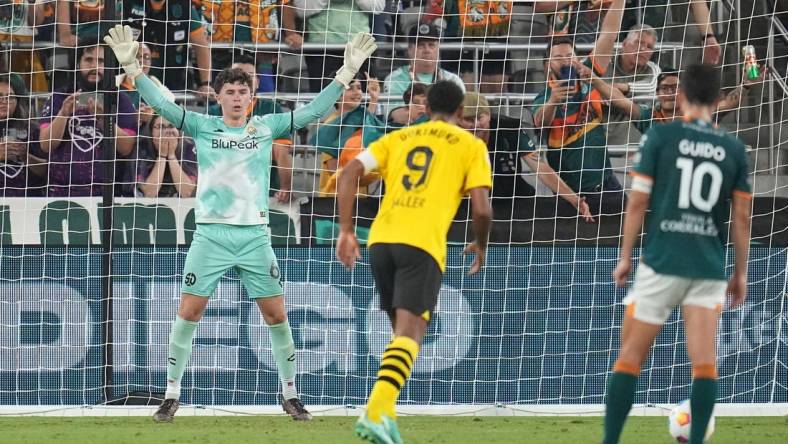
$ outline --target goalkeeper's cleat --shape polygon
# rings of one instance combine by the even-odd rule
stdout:
[[[175,414],[179,407],[179,401],[176,399],[165,399],[159,407],[153,417],[153,421],[161,423],[162,422],[172,422]]]
[[[308,421],[312,420],[312,416],[306,409],[301,401],[297,398],[293,398],[285,400],[280,394],[281,403],[283,410],[293,418],[293,420],[300,421]]]
[[[404,443],[398,430],[397,421],[385,415],[381,415],[382,423],[388,434],[391,440],[395,444],[404,444]]]
[[[374,444],[395,444],[390,435],[383,423],[378,423],[374,422],[367,417],[366,413],[364,413],[358,419],[355,426],[355,433],[357,436]]]

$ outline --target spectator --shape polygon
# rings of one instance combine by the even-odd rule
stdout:
[[[345,44],[358,32],[371,32],[371,25],[372,15],[382,12],[385,8],[386,0],[293,0],[293,5],[296,9],[296,13],[305,20],[306,43],[331,44]],[[331,78],[327,73],[334,72],[340,68],[343,62],[343,50],[326,50],[317,55],[308,55],[304,57],[308,69],[310,88],[313,92],[320,91]]]
[[[52,7],[51,2],[23,2],[19,1],[11,2],[6,1],[2,6],[2,14],[0,14],[0,41],[6,41],[30,43],[43,40],[37,36],[37,32],[47,19],[44,13]],[[0,56],[2,72],[11,72],[21,76],[26,84],[24,91],[49,92],[49,84],[44,67],[46,61],[43,51],[35,51],[31,49],[22,49],[11,43]],[[18,94],[22,93],[23,89],[16,89]]]
[[[132,28],[141,34],[140,41],[147,43],[151,50],[151,72],[171,90],[177,92],[195,89],[204,96],[212,96],[214,92],[211,86],[211,53],[200,13],[189,0],[123,0],[124,18]],[[197,67],[197,77],[188,69],[189,59],[189,46],[193,46],[196,57]]]
[[[571,37],[574,43],[593,43],[597,38],[597,33],[604,16],[604,9],[610,5],[611,0],[591,0],[587,2],[569,1],[537,2],[536,11],[551,14],[550,21],[551,28],[550,32],[551,36],[566,36]]]
[[[43,185],[42,178],[46,177],[46,162],[39,150],[37,129],[29,119],[29,97],[17,93],[13,87],[8,76],[2,76],[0,80],[0,131],[0,180],[2,184],[1,197],[22,197],[41,196]]]
[[[56,11],[56,18],[58,41],[61,46],[74,47],[78,45],[81,40],[90,41],[97,40],[99,31],[99,21],[102,17],[104,13],[104,1],[65,0],[57,0]],[[122,16],[122,1],[116,1],[117,18]]]
[[[447,29],[445,41],[462,43],[507,44],[512,18],[513,3],[509,1],[467,0],[446,0],[445,5]],[[472,89],[478,84],[478,90],[483,93],[502,94],[510,73],[509,50],[495,50],[483,51],[467,50],[460,52],[454,52],[453,60],[444,61],[443,66],[450,71],[460,73],[467,88]],[[480,78],[475,77],[477,66]]]
[[[120,73],[116,78],[116,85],[123,94],[126,95],[130,102],[139,112],[139,116],[140,124],[145,124],[149,122],[154,113],[153,109],[144,103],[136,89],[134,79],[128,77],[125,73]],[[137,58],[141,66],[142,70],[160,89],[165,96],[171,101],[175,101],[175,96],[156,78],[148,74],[151,67],[151,51],[147,44],[140,42]]]
[[[659,36],[654,28],[645,24],[631,26],[622,44],[621,50],[608,69],[608,76],[612,78],[612,83],[623,93],[628,97],[653,96],[656,90],[657,78],[660,72],[659,66],[651,61]],[[705,0],[690,0],[690,8],[700,33],[703,37],[704,57],[704,62],[714,64],[718,63],[720,56],[720,49],[710,22],[710,12]]]
[[[409,34],[408,53],[409,64],[392,71],[384,80],[384,91],[386,95],[395,96],[401,96],[408,87],[414,82],[430,85],[441,80],[450,80],[456,82],[465,91],[464,83],[457,75],[439,67],[440,41],[441,32],[439,28],[431,24],[422,24],[412,28]],[[408,123],[408,108],[403,106],[403,102],[397,100],[388,102],[386,109],[391,111],[388,119],[402,126]]]
[[[537,95],[533,105],[534,123],[547,140],[548,149],[547,158],[550,165],[571,188],[587,199],[592,213],[608,212],[621,213],[623,208],[624,194],[622,186],[613,174],[606,147],[607,142],[601,98],[597,92],[591,88],[590,80],[575,81],[563,78],[562,73],[573,76],[570,69],[579,70],[583,67],[594,70],[598,76],[602,76],[611,59],[623,12],[624,0],[614,0],[602,24],[602,29],[592,54],[581,62],[575,54],[572,40],[561,37],[554,38],[550,44],[546,70],[548,77],[548,88]]]
[[[593,76],[593,86],[598,91],[603,99],[610,102],[611,106],[624,114],[640,133],[644,134],[653,124],[669,122],[684,115],[677,97],[679,78],[679,71],[673,68],[663,69],[657,80],[657,103],[653,105],[638,105],[630,99],[624,96],[619,89],[613,87],[600,78]],[[750,80],[744,74],[742,84],[725,94],[718,103],[716,111],[719,115],[740,107],[742,101],[747,92],[754,86],[762,82],[767,72],[764,68],[759,78]]]
[[[11,87],[15,92],[17,96],[29,96],[30,92],[25,82],[21,76],[14,72],[9,72],[9,70],[4,67],[3,68],[0,75],[8,77],[8,81]],[[31,114],[35,114],[32,111]]]
[[[30,2],[31,6],[35,6],[31,10],[34,16],[30,23],[35,25],[35,37],[37,41],[41,41],[54,42],[56,34],[56,13],[58,0],[36,0],[34,4]]]
[[[391,113],[389,114],[388,127],[400,127],[425,122],[429,120],[426,114],[427,94],[428,86],[422,83],[415,82],[410,85],[403,94],[404,108],[407,108],[406,123],[402,124],[394,122],[391,118]]]
[[[575,1],[538,1],[535,6],[535,11],[551,14],[552,36],[563,35],[571,36],[575,43],[593,43],[596,39],[597,31],[600,27],[598,24],[602,16],[600,12],[611,4],[611,0],[591,0],[580,4]],[[710,20],[710,14],[707,4],[707,0],[689,0],[691,10],[702,38],[701,43],[703,50],[703,62],[715,64],[719,62],[721,50],[713,31]],[[666,0],[655,1],[651,0],[653,4],[646,4],[645,19],[651,19],[649,11],[668,10],[665,8]],[[664,16],[660,24],[665,23]]]
[[[101,186],[105,181],[103,159],[104,120],[103,95],[96,92],[104,73],[104,46],[94,44],[77,47],[77,76],[76,87],[68,86],[57,89],[46,103],[42,112],[39,139],[42,151],[49,154],[49,184],[48,195],[53,196],[88,196],[101,194]],[[115,131],[116,140],[112,141],[119,157],[127,157],[134,148],[137,125],[136,113],[132,105],[124,94],[117,94],[118,113]],[[119,163],[115,163],[115,177],[126,177]]]
[[[144,197],[180,197],[184,198],[193,197],[196,189],[197,173],[196,150],[192,144],[185,144],[183,136],[173,124],[159,115],[155,115],[148,124],[143,126],[140,134],[141,138],[137,159],[138,159],[137,178],[138,188]]]
[[[690,7],[699,32],[701,36],[701,46],[703,49],[702,59],[703,63],[716,64],[720,62],[721,54],[721,49],[714,33],[710,15],[710,11],[707,4],[707,0],[690,0]]]
[[[661,71],[658,65],[651,61],[658,38],[657,32],[650,25],[634,25],[628,32],[620,50],[608,66],[606,72],[606,79],[626,95],[632,97],[653,97],[656,91],[657,79]],[[640,136],[637,132],[632,132],[628,113],[615,112],[611,114],[608,126],[608,145],[624,145],[637,142]]]
[[[621,49],[606,70],[607,75],[615,87],[629,97],[652,96],[656,93],[657,79],[661,71],[658,65],[651,61],[658,38],[656,30],[648,25],[634,25],[629,31],[622,44]]]
[[[380,89],[378,81],[366,73],[359,73],[335,105],[335,111],[326,118],[310,141],[310,145],[315,146],[321,154],[322,166],[320,181],[320,190],[324,193],[334,193],[336,184],[334,173],[361,152],[364,147],[381,136],[385,126],[384,122],[380,121],[375,114]],[[366,106],[361,105],[365,89],[371,99]]]
[[[290,200],[292,189],[292,159],[290,149],[293,144],[292,139],[275,139],[272,146],[273,163],[276,167],[278,173],[270,175],[270,188],[269,193],[276,198],[278,202],[284,203]],[[253,97],[252,102],[247,112],[247,116],[264,116],[268,114],[286,112],[284,108],[275,101],[263,98]],[[253,80],[255,92],[259,87],[259,77],[256,71],[255,57],[241,52],[239,56],[234,57],[235,61],[231,67],[240,69],[247,73]],[[209,115],[222,116],[220,104],[213,104],[208,111]]]
[[[300,49],[304,39],[296,30],[295,13],[288,0],[191,0],[201,11],[211,25],[210,42],[215,43],[266,43],[279,42],[280,38],[293,49]],[[257,82],[264,87],[255,91],[272,92],[276,90],[274,83],[277,70],[278,52],[258,52],[259,71],[266,77],[266,82]],[[228,66],[235,62],[232,50],[226,49],[213,49],[212,54],[212,66]]]
[[[522,178],[523,172],[521,158],[543,183],[557,195],[566,200],[577,209],[587,221],[593,221],[587,203],[571,189],[541,157],[529,135],[522,127],[520,120],[502,115],[491,113],[488,101],[477,92],[467,92],[463,104],[463,116],[459,124],[485,142],[488,148],[493,174],[493,184],[491,192],[493,202],[503,199],[511,199],[515,197],[526,197],[535,195],[535,189]]]

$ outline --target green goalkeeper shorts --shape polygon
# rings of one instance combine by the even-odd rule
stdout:
[[[198,224],[184,266],[181,292],[206,297],[212,296],[220,280],[229,269],[235,268],[250,298],[272,297],[283,294],[278,263],[272,248],[267,226],[261,225]]]

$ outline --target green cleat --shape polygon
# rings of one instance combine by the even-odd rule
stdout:
[[[387,432],[393,444],[404,444],[404,443],[398,430],[397,424],[395,420],[385,415],[382,415],[382,421],[383,425]]]
[[[359,417],[359,418],[355,426],[355,431],[356,435],[363,439],[371,442],[375,444],[394,444],[387,430],[383,423],[378,423],[374,422],[367,417],[366,412]]]

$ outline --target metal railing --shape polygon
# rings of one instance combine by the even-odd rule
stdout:
[[[279,42],[274,43],[238,42],[233,43],[225,42],[212,42],[209,47],[213,50],[221,50],[244,49],[260,52],[273,52],[288,55],[319,54],[325,52],[340,52],[344,50],[344,44],[330,44],[304,43],[301,48],[295,49]],[[491,43],[480,41],[472,41],[470,42],[442,42],[440,46],[440,53],[455,51],[472,51],[477,64],[480,59],[480,55],[492,51],[547,51],[548,47],[547,43]],[[53,42],[29,41],[17,41],[9,40],[0,42],[0,47],[7,49],[26,49],[41,50],[52,49],[60,51],[66,51],[73,48],[60,46]],[[670,54],[672,66],[677,66],[680,51],[685,47],[682,43],[669,43],[658,43],[655,47],[655,52]],[[378,44],[378,51],[407,50],[408,44],[404,42],[398,43],[382,42]],[[590,53],[594,48],[594,44],[583,44],[575,45],[576,50],[581,53]],[[617,43],[615,47],[617,50],[621,48],[621,44]],[[478,80],[478,65],[475,76]]]
[[[342,52],[345,48],[345,44],[304,43],[301,48],[296,49],[282,43],[232,42],[211,42],[209,46],[212,49],[226,50],[233,49],[243,49],[261,52],[278,52],[295,54],[306,53],[318,53],[326,51]],[[491,51],[546,51],[548,47],[547,43],[493,43],[480,41],[450,42],[440,43],[440,51],[476,50]],[[16,49],[25,49],[42,50],[47,49],[66,50],[75,48],[62,46],[50,41],[21,41],[8,40],[0,42],[0,46],[11,46]],[[405,50],[409,47],[407,42],[381,42],[377,45],[379,50],[387,51],[398,50]],[[681,42],[662,42],[655,45],[655,51],[675,51],[685,48]],[[575,49],[582,53],[587,53],[594,49],[594,44],[580,43],[575,45]],[[616,43],[616,49],[620,49],[622,44]]]

